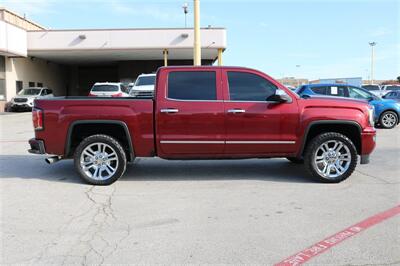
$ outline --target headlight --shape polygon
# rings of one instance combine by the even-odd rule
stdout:
[[[370,117],[368,117],[370,125],[373,126],[374,126],[374,109],[375,108],[372,107],[368,108],[368,116]]]

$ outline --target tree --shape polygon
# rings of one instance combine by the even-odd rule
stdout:
[[[397,79],[400,84],[400,76],[398,76]]]

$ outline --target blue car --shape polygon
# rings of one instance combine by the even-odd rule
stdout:
[[[369,102],[374,108],[375,116],[375,123],[381,127],[390,129],[394,127],[399,124],[400,112],[400,104],[394,100],[390,99],[383,99],[362,88],[356,87],[351,85],[341,84],[309,84],[300,86],[296,91],[297,94],[303,97],[307,95],[309,96],[316,95],[321,95],[341,97],[345,97],[365,100]]]

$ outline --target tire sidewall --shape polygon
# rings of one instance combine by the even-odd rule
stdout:
[[[355,169],[358,160],[357,151],[352,141],[348,138],[342,134],[333,132],[324,133],[315,137],[315,138],[311,140],[304,156],[306,168],[313,178],[321,182],[328,183],[337,183],[342,181],[348,178],[352,174]],[[327,178],[321,175],[317,169],[314,163],[314,157],[317,150],[319,146],[330,140],[334,140],[341,141],[345,145],[346,145],[349,150],[351,155],[351,159],[349,167],[345,173],[334,178]]]
[[[78,146],[75,151],[74,156],[74,165],[76,170],[79,174],[82,179],[88,183],[94,185],[109,185],[113,183],[117,180],[122,176],[126,169],[126,156],[121,145],[120,145],[118,141],[111,137],[106,135],[94,135],[84,139]],[[117,155],[118,161],[118,166],[116,171],[114,175],[107,179],[101,180],[93,179],[87,176],[81,167],[80,162],[81,154],[85,148],[94,143],[103,143],[108,145],[113,148]]]
[[[383,112],[379,120],[379,123],[381,127],[387,129],[391,129],[395,127],[398,123],[399,119],[398,115],[395,112],[391,111],[386,111],[384,112]],[[389,113],[393,114],[396,118],[396,122],[393,126],[389,127],[386,127],[383,122],[383,117],[387,114]]]

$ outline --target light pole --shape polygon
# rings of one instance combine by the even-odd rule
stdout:
[[[193,0],[194,4],[194,51],[194,65],[196,66],[200,66],[201,64],[201,51],[200,22],[200,0]]]
[[[371,47],[371,67],[370,84],[372,85],[374,82],[374,45],[375,47],[377,43],[375,42],[369,42],[369,44]]]
[[[185,20],[185,28],[187,28],[187,21],[188,7],[188,3],[184,3],[182,7],[184,12]]]
[[[297,79],[297,87],[301,86],[300,85],[300,81],[298,77]],[[299,69],[301,65],[296,65],[296,69],[297,67]],[[300,74],[298,72],[297,70],[297,74]]]

